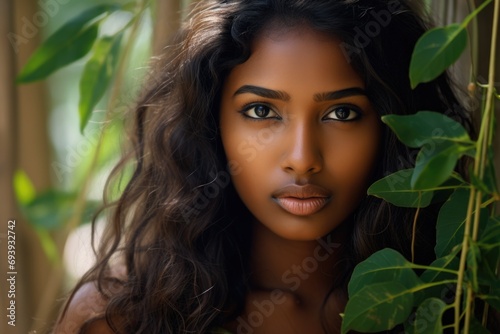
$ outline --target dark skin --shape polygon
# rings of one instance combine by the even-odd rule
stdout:
[[[244,313],[225,327],[235,333],[324,333],[320,315],[322,311],[329,313],[327,326],[333,332],[339,331],[342,312],[346,302],[345,294],[335,289],[323,308],[324,300],[342,270],[340,248],[346,237],[343,224],[364,196],[379,146],[381,127],[378,116],[364,92],[364,82],[349,64],[340,49],[338,40],[303,26],[289,30],[271,29],[254,41],[251,58],[231,71],[223,87],[220,120],[221,137],[228,160],[235,167],[232,180],[239,195],[254,217],[251,254],[250,258],[251,290],[247,298]],[[62,322],[55,328],[55,333],[77,333],[77,328],[89,319],[105,311],[105,303],[92,283],[87,283],[75,295]],[[96,333],[113,333],[103,319],[94,324]]]
[[[304,26],[286,31],[276,30],[258,37],[254,42],[252,55],[246,62],[234,68],[227,78],[223,90],[220,121],[221,135],[227,157],[235,168],[232,180],[239,195],[254,216],[253,243],[251,258],[251,289],[244,314],[228,327],[234,332],[268,333],[281,331],[287,333],[324,333],[320,319],[323,302],[341,268],[334,265],[340,261],[340,246],[345,236],[341,225],[352,212],[366,193],[367,184],[377,155],[381,129],[378,116],[364,92],[364,82],[349,64],[338,46],[339,41]],[[340,316],[346,301],[344,294],[334,292],[326,305],[332,331],[340,331]],[[330,253],[323,246],[326,234],[335,245]],[[274,298],[273,306],[265,301],[273,301],[271,291],[283,298]]]

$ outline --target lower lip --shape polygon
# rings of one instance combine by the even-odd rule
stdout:
[[[288,197],[283,197],[279,198],[276,198],[277,203],[285,210],[290,213],[294,215],[301,216],[307,216],[316,213],[322,209],[326,204],[328,202],[328,198],[324,197],[319,197],[300,199],[302,198]]]

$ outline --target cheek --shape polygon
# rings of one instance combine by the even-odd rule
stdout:
[[[268,156],[269,150],[253,136],[248,136],[241,132],[234,131],[222,136],[222,140],[228,164],[233,166],[231,175],[234,184],[237,190],[244,188],[246,189],[251,188],[254,183],[264,177],[266,172],[269,173],[272,168],[273,160]]]
[[[237,117],[228,117],[221,122],[221,137],[224,149],[228,162],[233,162],[245,169],[252,169],[253,173],[263,169],[263,165],[268,165],[268,169],[275,162],[272,158],[273,145],[278,139],[279,131],[282,127],[262,127],[256,124],[247,123],[241,126],[241,120],[238,120]]]
[[[231,174],[231,180],[239,196],[247,207],[251,207],[254,214],[266,204],[267,196],[264,195],[272,192],[272,182],[275,178],[280,173],[279,164],[276,157],[279,155],[276,149],[277,138],[273,137],[270,143],[271,138],[266,131],[257,131],[252,128],[252,124],[247,125],[250,129],[233,126],[237,122],[226,124],[233,124],[222,130],[221,137],[228,163],[237,166]]]

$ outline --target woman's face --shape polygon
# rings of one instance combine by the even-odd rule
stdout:
[[[349,64],[339,46],[339,41],[319,32],[303,27],[283,32],[276,32],[262,35],[254,41],[250,58],[232,70],[224,83],[221,101],[220,124],[221,136],[225,152],[233,171],[232,180],[239,195],[257,221],[279,236],[292,240],[314,240],[327,234],[341,224],[353,211],[365,195],[368,182],[376,160],[381,132],[378,116],[364,92],[364,82]]]

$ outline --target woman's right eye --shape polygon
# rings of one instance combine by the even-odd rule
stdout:
[[[248,106],[243,109],[242,114],[249,118],[256,119],[269,119],[274,118],[279,119],[279,115],[268,106],[263,104],[254,104]]]

